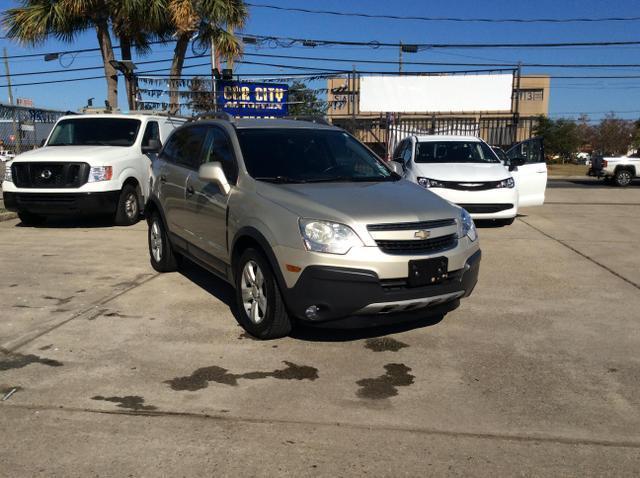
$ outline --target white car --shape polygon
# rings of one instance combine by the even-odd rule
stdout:
[[[5,176],[2,186],[5,209],[17,212],[23,224],[39,224],[48,216],[63,215],[100,214],[112,216],[117,225],[130,225],[136,222],[149,196],[151,161],[171,132],[186,120],[158,115],[132,114],[66,115],[57,122],[43,147],[17,156],[6,164]]]
[[[511,224],[518,213],[518,208],[540,205],[544,202],[547,177],[547,172],[541,145],[534,144],[532,140],[518,144],[507,152],[508,164],[503,163],[488,144],[476,137],[466,136],[424,135],[405,138],[395,150],[393,160],[401,165],[404,177],[430,190],[451,202],[465,208],[474,219],[489,219],[505,224]]]
[[[3,162],[7,162],[11,160],[15,157],[15,154],[14,154],[7,150],[4,150],[0,149],[0,161]]]

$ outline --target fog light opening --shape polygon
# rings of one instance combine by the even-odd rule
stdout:
[[[320,309],[319,306],[313,305],[311,305],[305,310],[305,314],[308,319],[314,319],[318,318],[318,313]]]

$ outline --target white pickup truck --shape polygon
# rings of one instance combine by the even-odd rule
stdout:
[[[64,116],[57,122],[43,147],[17,156],[6,164],[5,177],[2,186],[5,209],[17,212],[23,224],[40,224],[47,216],[95,214],[112,216],[117,225],[130,225],[136,223],[149,196],[151,160],[174,129],[184,123],[185,119],[156,115],[134,114],[97,114]]]
[[[592,160],[592,165],[588,172],[588,175],[603,178],[607,181],[612,181],[618,186],[625,187],[629,185],[635,177],[640,177],[640,157],[637,155],[627,156],[612,157],[604,156],[594,156]]]

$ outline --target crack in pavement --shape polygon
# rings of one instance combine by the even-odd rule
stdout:
[[[17,338],[6,342],[0,345],[0,351],[8,354],[14,352],[25,345],[47,334],[73,320],[81,317],[87,314],[95,313],[95,309],[108,303],[134,289],[147,283],[160,275],[156,273],[135,283],[132,282],[131,285],[124,289],[94,302],[87,307],[74,314],[66,319],[49,321],[54,325],[47,326],[46,324],[42,327],[31,332],[28,332]]]
[[[76,407],[26,405],[2,403],[2,407],[32,411],[45,411],[65,413],[90,413],[110,415],[119,415],[161,418],[179,418],[223,421],[254,424],[277,424],[334,427],[346,427],[359,430],[393,431],[429,435],[483,439],[501,441],[551,443],[555,443],[569,445],[640,449],[640,438],[636,440],[615,440],[584,438],[575,438],[563,436],[536,434],[527,434],[488,432],[471,432],[422,427],[409,427],[362,424],[349,422],[282,419],[273,419],[231,416],[224,411],[217,411],[222,414],[212,414],[189,412],[181,412],[166,410],[106,410]]]
[[[570,245],[566,242],[551,235],[545,232],[541,229],[520,218],[517,219],[544,236],[558,243],[584,258],[603,269],[637,289],[640,290],[640,284],[637,283],[625,277],[612,269],[589,256]]]

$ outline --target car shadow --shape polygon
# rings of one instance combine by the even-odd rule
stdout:
[[[362,339],[380,337],[436,325],[444,319],[443,313],[421,318],[414,315],[410,318],[396,317],[386,319],[379,316],[370,318],[365,317],[351,318],[331,323],[317,324],[312,324],[302,321],[296,320],[290,337],[303,341],[318,342],[339,342],[354,341]],[[196,264],[187,259],[182,262],[178,271],[191,282],[228,306],[236,321],[240,324],[235,299],[235,290],[230,284]],[[393,320],[392,323],[381,325],[361,325],[369,321]]]
[[[97,216],[93,217],[86,216],[88,217],[48,217],[42,223],[35,225],[29,225],[19,222],[14,227],[26,228],[53,229],[93,228],[116,227],[112,217]]]

